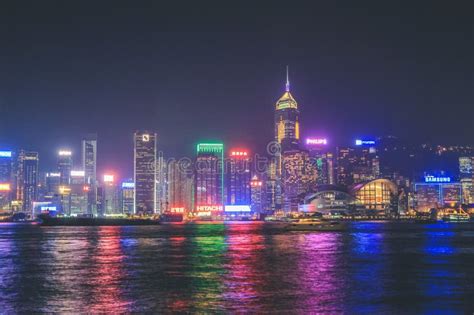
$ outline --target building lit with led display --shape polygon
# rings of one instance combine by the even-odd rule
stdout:
[[[121,214],[122,210],[119,206],[118,187],[116,183],[115,176],[110,174],[103,175],[102,188],[102,192],[103,196],[102,201],[103,214],[107,216],[108,215],[112,215]]]
[[[249,152],[246,150],[238,149],[234,149],[229,152],[226,168],[226,178],[227,198],[226,203],[229,205],[250,205],[251,199],[251,189],[250,185],[251,175],[251,160]]]
[[[451,177],[446,176],[438,177],[440,176],[424,176],[424,181],[414,183],[415,205],[416,211],[427,212],[431,210],[429,209],[444,207],[448,206],[453,207],[459,206],[462,202],[463,198],[462,194],[463,190],[461,183],[452,181]]]
[[[222,212],[224,201],[224,173],[223,169],[224,151],[224,145],[221,143],[199,143],[197,146],[197,154],[195,166],[195,193],[195,207],[197,210],[206,208],[213,209],[212,212]]]
[[[168,197],[168,165],[161,154],[157,157],[156,166],[156,213],[162,214],[168,210],[168,204],[169,206]]]
[[[151,214],[156,212],[156,182],[157,138],[156,133],[145,131],[137,131],[134,135],[134,172],[135,194],[135,200],[134,205],[135,213]]]
[[[133,214],[134,212],[134,197],[135,185],[133,181],[131,180],[127,180],[129,181],[122,182],[120,188],[120,208],[122,213],[127,214]]]
[[[334,178],[334,155],[328,147],[328,140],[325,138],[316,138],[312,137],[305,140],[305,147],[308,151],[310,156],[311,162],[315,166],[316,170],[316,185],[326,185],[335,183]]]
[[[312,190],[314,190],[316,185],[316,169],[309,156],[308,150],[293,150],[283,152],[282,157],[283,163],[282,180],[283,202],[283,209],[285,212],[298,211],[298,204],[300,204],[305,195]]]
[[[70,192],[69,196],[70,200],[70,208],[68,212],[71,215],[75,216],[84,215],[88,213],[87,209],[88,201],[88,194],[90,187],[89,185],[85,183],[85,172],[82,170],[72,170],[70,176]]]

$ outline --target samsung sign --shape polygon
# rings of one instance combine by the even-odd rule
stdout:
[[[251,210],[249,205],[226,205],[225,208],[225,212],[250,212]]]
[[[424,177],[424,181],[427,183],[450,183],[451,181],[451,177],[437,177],[429,175]]]

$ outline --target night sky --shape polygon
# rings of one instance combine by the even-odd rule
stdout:
[[[284,91],[285,65],[289,64],[292,93],[300,105],[303,134],[325,135],[334,143],[347,144],[359,136],[395,135],[412,142],[431,142],[451,144],[473,143],[474,97],[474,32],[471,8],[450,2],[437,6],[429,2],[415,6],[411,3],[387,5],[388,1],[381,1],[375,6],[367,6],[353,0],[351,5],[329,1],[308,5],[292,1],[255,4],[237,1],[206,4],[200,1],[179,2],[174,6],[164,6],[161,1],[33,1],[13,1],[0,3],[0,148],[21,148],[39,151],[41,168],[53,167],[56,151],[61,147],[71,147],[76,154],[78,165],[81,134],[95,132],[99,135],[99,170],[115,170],[123,176],[132,175],[132,134],[135,129],[151,129],[157,131],[159,147],[168,156],[192,154],[196,141],[210,139],[223,140],[228,145],[239,145],[263,152],[267,141],[273,138],[273,105]]]

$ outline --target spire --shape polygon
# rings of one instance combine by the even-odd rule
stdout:
[[[286,69],[286,92],[289,92],[290,90],[289,74],[289,68],[287,64]]]

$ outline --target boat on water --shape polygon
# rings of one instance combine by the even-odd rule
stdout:
[[[343,231],[347,229],[347,223],[339,221],[327,221],[319,219],[311,218],[302,218],[297,221],[289,223],[286,227],[287,230],[292,231],[322,231],[326,232],[333,231]]]
[[[81,217],[54,217],[47,215],[40,215],[38,217],[40,225],[45,226],[125,226],[148,225],[159,225],[160,221],[156,219],[148,218],[103,218]]]
[[[442,220],[445,222],[470,222],[471,219],[469,215],[465,213],[456,213],[454,214],[449,214],[442,217]]]

